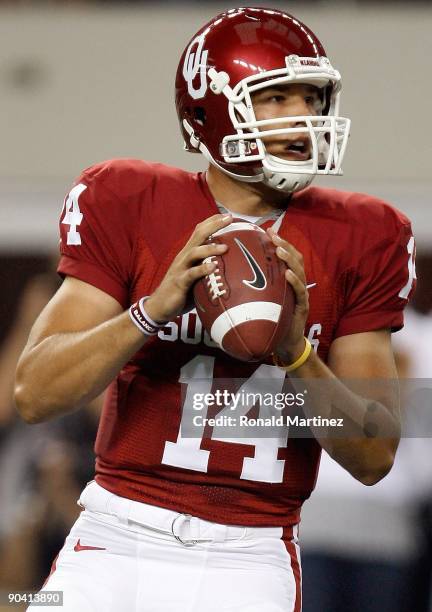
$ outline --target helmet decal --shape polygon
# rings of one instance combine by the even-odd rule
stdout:
[[[192,40],[186,52],[183,68],[183,75],[188,85],[188,92],[191,97],[196,100],[204,97],[207,89],[207,76],[206,72],[207,68],[207,61],[208,51],[203,49],[205,41],[205,36],[207,32],[204,32]],[[194,87],[194,82],[199,73],[200,83],[198,90]]]

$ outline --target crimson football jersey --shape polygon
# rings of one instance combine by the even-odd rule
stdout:
[[[96,482],[120,496],[223,523],[263,526],[289,526],[298,522],[301,505],[315,486],[321,449],[316,440],[285,437],[241,441],[221,439],[208,427],[197,437],[183,436],[191,412],[182,409],[196,391],[214,391],[213,381],[232,380],[274,379],[276,387],[283,385],[284,372],[269,362],[259,364],[236,361],[218,348],[203,328],[194,310],[167,324],[125,365],[107,392],[96,442]],[[115,298],[126,309],[139,298],[155,291],[172,261],[199,222],[219,212],[202,173],[193,174],[159,164],[127,159],[104,162],[84,171],[67,197],[60,220],[61,256],[58,271],[91,284]],[[303,254],[311,307],[305,333],[325,362],[331,342],[339,336],[387,328],[398,329],[403,325],[403,310],[414,284],[414,244],[408,219],[387,204],[370,196],[312,187],[292,195],[278,231]]]

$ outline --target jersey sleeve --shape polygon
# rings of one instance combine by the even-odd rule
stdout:
[[[65,199],[60,219],[60,259],[57,270],[61,276],[71,276],[95,286],[113,297],[125,308],[129,305],[128,295],[129,291],[131,263],[134,242],[133,229],[134,225],[130,208],[122,198],[105,184],[104,179],[106,168],[94,167],[83,172]]]
[[[415,270],[415,244],[409,220],[399,224],[391,233],[358,255],[358,264],[351,270],[347,284],[344,308],[336,330],[335,337],[387,328],[396,331],[403,327],[403,311],[415,288],[416,279]]]

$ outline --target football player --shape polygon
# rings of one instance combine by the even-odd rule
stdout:
[[[176,105],[186,150],[202,154],[209,160],[208,172],[193,174],[164,165],[131,159],[105,161],[83,171],[66,198],[60,221],[61,237],[59,271],[65,282],[34,324],[16,373],[16,402],[23,419],[32,424],[83,406],[109,386],[96,441],[96,474],[79,498],[83,512],[69,534],[42,591],[62,591],[64,612],[172,611],[298,612],[301,608],[301,577],[298,531],[301,506],[314,488],[322,447],[360,482],[370,486],[385,476],[392,466],[400,435],[395,395],[377,393],[371,385],[368,399],[347,389],[343,379],[396,379],[390,336],[403,325],[403,310],[414,286],[414,244],[408,219],[386,203],[371,196],[308,186],[317,175],[340,174],[351,122],[338,114],[342,80],[315,34],[297,19],[280,11],[257,8],[235,8],[217,16],[192,37],[180,60],[176,80]],[[268,231],[280,257],[287,265],[286,279],[296,293],[294,320],[272,358],[260,364],[236,361],[218,348],[189,306],[189,291],[196,280],[214,271],[214,264],[202,260],[225,252],[226,245],[205,244],[208,236],[231,223],[233,216],[256,222]],[[315,416],[342,415],[351,422],[355,436],[290,438],[288,428],[280,438],[220,439],[212,428],[197,428],[194,438],[186,435],[194,394],[210,392],[224,379],[250,381],[266,378],[280,391],[290,377],[329,383],[333,393],[324,395]]]

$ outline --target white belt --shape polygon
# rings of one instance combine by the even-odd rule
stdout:
[[[182,514],[166,509],[132,500],[118,496],[108,491],[99,485],[95,481],[91,481],[83,491],[77,503],[86,510],[115,516],[122,520],[130,521],[159,532],[171,535],[186,546],[192,546],[199,542],[221,542],[245,537],[248,533],[259,532],[262,536],[266,531],[270,535],[279,535],[281,528],[252,528],[219,524],[211,522],[186,514]]]

